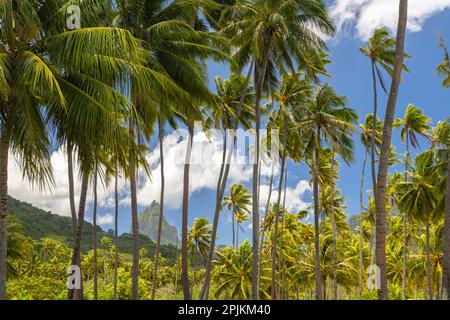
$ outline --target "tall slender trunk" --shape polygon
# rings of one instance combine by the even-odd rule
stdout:
[[[93,190],[94,195],[93,212],[93,269],[93,290],[94,300],[98,300],[98,267],[97,244],[97,235],[96,231],[97,225],[97,174],[95,169],[94,173]]]
[[[85,211],[87,194],[89,181],[89,176],[87,173],[83,173],[81,189],[79,204],[77,229],[76,232],[74,245],[71,260],[71,265],[78,266],[80,269],[80,274],[82,277],[81,260],[81,245],[82,233],[84,222]],[[81,281],[81,289],[68,290],[68,300],[83,300],[83,290],[82,279]]]
[[[281,166],[281,170],[279,180],[277,202],[276,207],[276,211],[274,219],[274,230],[272,242],[272,259],[271,282],[271,299],[276,301],[277,297],[276,269],[277,255],[277,245],[278,229],[281,199],[284,176],[285,165],[286,161],[287,149],[287,136],[286,115],[284,115],[283,120],[283,126],[284,130],[283,135],[283,150]]]
[[[403,214],[403,252],[402,279],[402,299],[406,301],[406,278],[407,272],[406,274],[407,268],[407,214],[405,211]],[[409,154],[409,136],[407,132],[406,137],[406,147],[405,164],[404,162],[405,168],[404,177],[406,181],[408,178],[407,172],[408,168]]]
[[[8,240],[7,231],[8,203],[8,160],[10,140],[8,131],[7,133],[4,128],[0,138],[1,139],[0,144],[0,300],[6,300],[7,267],[7,238]]]
[[[443,271],[443,279],[444,295],[445,299],[450,300],[450,145],[448,148],[447,179],[446,186],[445,202],[444,219],[444,239],[443,262],[444,266]]]
[[[239,245],[239,229],[240,225],[239,221],[236,221],[236,251]]]
[[[67,148],[68,168],[68,172],[69,194],[69,198],[71,213],[72,221],[73,233],[75,239],[75,237],[77,224],[77,216],[75,204],[74,178],[73,169],[73,145],[71,142],[67,142]]]
[[[375,137],[377,125],[378,102],[377,93],[377,86],[375,64],[376,63],[375,59],[371,59],[371,63],[372,82],[373,86],[373,123],[371,135],[371,149],[370,153],[371,157],[371,167],[372,187],[372,191],[375,200],[376,198],[376,190],[377,183],[375,161],[376,163],[375,148]]]
[[[252,189],[252,213],[253,217],[252,226],[253,227],[252,231],[253,235],[252,240],[253,251],[252,262],[252,300],[258,300],[259,296],[258,288],[259,268],[259,227],[260,229],[259,220],[259,193],[258,187],[260,151],[260,128],[261,124],[260,105],[265,77],[269,58],[270,42],[270,35],[267,34],[264,47],[262,64],[258,63],[259,68],[255,68],[255,79],[258,79],[256,83],[256,97],[255,110],[256,116],[255,127],[256,135],[255,139],[256,145],[256,153],[253,166]]]
[[[367,149],[365,152],[362,170],[360,182],[360,205],[359,228],[359,278],[358,289],[359,299],[363,298],[362,297],[363,285],[363,219],[363,198],[364,180],[366,164],[368,152]]]
[[[320,239],[319,220],[320,216],[319,207],[319,185],[318,181],[319,169],[320,145],[320,128],[317,128],[316,136],[316,140],[313,175],[313,183],[314,205],[314,217],[315,239],[315,299],[320,301],[323,297],[321,280],[321,270],[320,243]]]
[[[159,262],[159,256],[161,240],[162,228],[164,217],[164,199],[165,185],[164,162],[164,155],[163,144],[164,128],[161,117],[158,120],[158,127],[159,131],[158,133],[160,149],[160,165],[161,169],[160,174],[161,178],[160,201],[160,208],[158,225],[156,246],[154,260],[154,265],[152,281],[153,281],[152,286],[151,296],[151,300],[155,299],[156,288],[157,284],[157,274]]]
[[[428,300],[432,300],[433,298],[432,286],[431,277],[431,269],[430,248],[430,224],[429,219],[427,216],[426,227],[426,258],[427,278],[428,298]]]
[[[377,189],[375,200],[376,214],[376,263],[380,271],[380,287],[378,291],[378,298],[381,300],[388,300],[388,294],[386,260],[386,190],[390,151],[392,136],[393,121],[399,88],[400,86],[401,76],[404,59],[404,51],[406,27],[407,24],[408,0],[400,0],[399,11],[399,16],[396,45],[396,52],[394,64],[392,81],[387,105],[383,130],[383,134],[378,172]]]
[[[272,193],[274,176],[275,161],[276,160],[272,159],[271,170],[271,172],[269,184],[269,189],[268,196],[265,207],[264,223],[262,224],[263,226],[261,232],[259,246],[259,257],[262,257],[264,239],[265,237],[265,233],[267,226],[265,219],[266,219],[269,212],[270,202]],[[262,266],[262,258],[260,258],[259,265],[259,270],[261,270]],[[258,292],[259,290],[260,280],[260,276],[259,274],[258,285]]]
[[[115,184],[114,182],[115,188],[114,192],[115,202],[115,208],[114,229],[114,241],[115,245],[114,260],[114,277],[113,284],[114,300],[117,300],[117,288],[118,266],[118,261],[119,257],[118,246],[118,213],[119,209],[118,188],[118,174],[116,171],[115,176]],[[118,168],[115,169],[118,170]]]
[[[182,218],[182,249],[181,247],[182,262],[181,279],[183,287],[183,292],[184,300],[192,300],[189,283],[188,266],[188,249],[187,245],[188,227],[188,217],[189,195],[189,178],[190,164],[192,149],[193,136],[194,130],[191,123],[188,126],[189,132],[189,136],[186,151],[186,155],[184,167],[183,188]]]
[[[288,163],[286,158],[285,170],[284,175],[284,189],[283,202],[282,206],[283,210],[281,214],[281,223],[280,242],[279,246],[280,248],[280,252],[282,252],[283,238],[285,221],[286,203],[287,180],[288,178]],[[283,255],[280,255],[279,264],[279,269],[281,273],[283,282],[284,283],[286,279],[285,272],[285,268],[281,268],[284,263]],[[283,299],[283,297],[281,294],[281,299]],[[284,288],[285,286],[286,285],[281,286]],[[288,297],[289,299],[289,294]]]
[[[232,239],[233,237],[232,241],[233,249],[236,250],[236,238],[235,233],[236,235],[235,228],[235,206],[233,203],[232,208]]]
[[[136,165],[135,152],[131,147],[129,157],[130,182],[131,204],[132,232],[133,246],[132,278],[131,300],[139,300],[138,276],[139,278],[139,229],[138,224],[137,201],[137,194],[136,171]],[[132,115],[129,121],[129,134],[131,139],[135,140],[135,125],[134,116]]]
[[[208,299],[212,264],[212,260],[214,256],[215,246],[216,239],[221,207],[229,172],[233,152],[236,139],[236,131],[234,131],[230,149],[226,163],[223,163],[221,167],[221,173],[223,169],[223,175],[219,174],[216,196],[216,203],[212,228],[211,241],[209,248],[209,252],[206,263],[204,280],[200,291],[199,298],[200,300],[204,299]],[[237,130],[239,125],[239,120],[241,117],[243,104],[247,93],[251,75],[255,64],[254,59],[252,59],[246,79],[242,91],[239,104],[237,108],[236,117],[236,125],[235,129]],[[224,141],[224,152],[226,152],[226,141]]]
[[[337,273],[337,248],[336,250],[337,242],[337,229],[335,216],[334,199],[334,169],[335,153],[334,148],[332,149],[331,168],[330,194],[331,200],[331,211],[332,227],[333,249],[333,283],[332,281],[333,300],[337,300],[338,296]]]

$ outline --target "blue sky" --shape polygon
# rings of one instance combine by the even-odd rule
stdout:
[[[328,69],[334,78],[326,79],[336,90],[339,94],[348,97],[348,105],[356,110],[362,120],[372,109],[371,77],[369,61],[359,52],[359,48],[373,28],[382,23],[394,30],[396,19],[396,1],[388,0],[334,0],[331,9],[332,15],[339,27],[337,39],[328,39],[332,63]],[[437,44],[437,34],[443,35],[450,46],[450,9],[450,0],[410,0],[410,25],[406,43],[406,50],[413,58],[407,63],[411,73],[405,76],[400,89],[396,115],[401,117],[407,105],[412,103],[422,108],[427,116],[431,117],[434,124],[450,115],[450,90],[443,89],[440,85],[440,79],[435,72],[436,65],[442,60],[443,55]],[[30,190],[28,184],[18,179],[20,173],[13,163],[10,167],[10,195],[58,214],[69,215],[67,193],[67,178],[65,156],[62,151],[56,151],[52,157],[57,185],[51,194],[45,194]],[[214,209],[214,199],[217,168],[213,166],[194,166],[191,181],[192,194],[190,199],[189,224],[191,225],[196,216],[212,218]],[[181,205],[182,176],[180,166],[171,166],[170,159],[174,161],[182,156],[183,148],[174,137],[170,136],[166,139],[167,164],[166,173],[168,177],[166,217],[169,223],[181,230]],[[346,198],[347,214],[357,214],[359,210],[359,183],[363,154],[363,150],[357,133],[354,137],[355,143],[355,161],[350,168],[342,164],[338,186]],[[294,211],[307,205],[312,200],[305,179],[309,179],[308,170],[304,165],[299,165],[289,162],[288,169],[288,201]],[[153,169],[152,182],[142,177],[138,198],[141,210],[155,199],[159,200],[159,158],[157,150],[152,150],[148,157]],[[99,195],[101,207],[99,220],[105,230],[113,226],[112,216],[113,212],[111,190],[99,190]],[[121,182],[120,232],[130,232],[130,210],[128,204],[128,187],[125,182]],[[230,243],[231,239],[230,213],[223,212],[220,223],[218,244]],[[249,189],[251,182],[251,168],[237,167],[231,174],[230,183],[242,181]],[[211,88],[215,75],[227,76],[227,66],[222,64],[211,64],[209,69]],[[399,132],[395,132],[393,143],[397,148],[397,152],[404,153],[404,148],[400,142]],[[384,109],[386,105],[386,97],[380,89],[380,116],[384,119]],[[248,226],[244,226],[245,234],[239,239],[251,238],[251,232]],[[219,155],[220,146],[218,143],[210,154],[215,156]],[[370,171],[367,169],[366,190],[370,189]],[[267,185],[267,175],[263,180],[263,184]],[[90,207],[86,218],[90,219]],[[422,147],[426,148],[427,144],[421,143]],[[79,191],[79,182],[76,187]]]

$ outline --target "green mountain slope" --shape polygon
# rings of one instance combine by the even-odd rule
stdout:
[[[25,202],[9,197],[8,199],[9,213],[17,218],[21,224],[26,235],[35,240],[39,240],[43,238],[50,238],[58,240],[70,247],[73,246],[72,221],[70,217],[57,215],[35,207]],[[91,249],[93,244],[93,224],[84,221],[82,241],[81,247],[83,252]],[[173,245],[168,244],[161,247],[161,254],[170,264],[175,263],[178,253],[178,249]],[[130,234],[122,234],[119,238],[118,248],[121,253],[132,253],[132,238]],[[139,235],[140,247],[147,250],[149,258],[153,257],[155,249],[155,243],[145,235]],[[106,232],[97,226],[97,242],[100,247],[100,239],[104,236],[108,236],[113,237],[112,230]]]
[[[156,241],[159,218],[160,205],[157,202],[153,201],[150,207],[149,207],[139,214],[139,233],[145,235],[151,239],[151,240]],[[177,229],[169,224],[163,219],[162,231],[161,236],[161,244],[169,244],[177,246],[179,241]]]

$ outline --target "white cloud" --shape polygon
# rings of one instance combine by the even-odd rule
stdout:
[[[28,181],[22,179],[21,171],[11,156],[9,163],[9,195],[32,204],[40,208],[59,214],[69,216],[70,212],[68,188],[67,158],[63,150],[59,149],[50,156],[55,180],[55,187],[50,191],[32,190]],[[200,133],[194,137],[193,159],[190,169],[190,195],[202,190],[207,189],[215,191],[222,157],[222,138],[207,140],[204,134]],[[174,132],[165,137],[164,142],[165,170],[165,205],[170,209],[177,209],[181,207],[183,183],[184,160],[186,145],[186,141],[178,139],[178,135]],[[154,199],[159,202],[161,181],[160,168],[159,145],[148,153],[146,158],[151,168],[151,180],[144,174],[140,175],[138,187],[138,205],[149,206]],[[245,163],[244,149],[239,146],[230,168],[228,183],[244,183],[250,181],[252,177],[252,166]],[[98,203],[100,207],[109,208],[114,207],[113,185],[105,189],[99,183],[98,194]],[[129,185],[127,181],[120,179],[118,185],[121,205],[129,205],[130,200],[129,193]],[[76,174],[78,168],[74,168],[75,176],[75,201],[77,206],[81,188],[81,184]],[[262,183],[268,180],[271,170],[270,164],[263,164],[262,169]],[[92,190],[89,190],[88,205],[92,203]],[[279,167],[275,166],[274,174],[279,173]]]
[[[399,0],[334,0],[330,8],[330,14],[336,23],[341,36],[355,36],[364,40],[368,38],[375,29],[381,26],[385,26],[394,31],[397,26]],[[442,11],[450,7],[450,0],[410,0],[408,8],[408,30],[414,32],[420,31],[426,20],[433,15]]]
[[[106,214],[102,216],[100,214],[97,219],[97,224],[101,226],[106,225],[111,225],[113,223],[114,219],[113,215],[111,214]]]
[[[307,192],[311,191],[311,188],[307,180],[300,180],[294,188],[288,187],[286,189],[286,208],[287,210],[296,212],[300,210],[306,210],[310,203],[304,200],[304,197]],[[261,206],[263,207],[266,205],[269,191],[269,185],[261,185],[260,189],[261,197]],[[274,203],[277,201],[278,193],[277,186],[272,191],[270,203]],[[282,194],[281,202],[283,202],[284,191]]]

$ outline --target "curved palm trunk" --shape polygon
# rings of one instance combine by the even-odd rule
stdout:
[[[116,171],[115,178],[115,189],[114,193],[115,197],[115,209],[114,230],[114,241],[115,245],[114,260],[114,277],[113,284],[114,300],[117,300],[117,288],[118,266],[119,253],[118,248],[118,213],[119,209],[118,188],[118,175]]]
[[[212,264],[212,260],[214,256],[215,244],[216,239],[221,207],[229,172],[233,152],[236,139],[234,134],[231,145],[227,158],[227,161],[222,163],[221,170],[218,179],[216,197],[216,203],[213,222],[210,245],[205,268],[205,275],[201,290],[200,289],[199,300],[208,299]],[[238,128],[239,120],[241,116],[243,103],[244,103],[247,93],[251,75],[254,67],[254,59],[252,59],[246,79],[243,88],[236,114],[236,129]],[[226,139],[224,142],[224,153],[226,153]]]
[[[396,45],[396,54],[394,64],[394,69],[389,97],[387,104],[385,119],[383,129],[383,135],[381,148],[375,201],[376,211],[376,263],[380,270],[380,288],[378,291],[378,298],[381,300],[388,300],[388,295],[386,261],[386,190],[390,151],[392,136],[393,121],[399,88],[400,86],[401,76],[404,59],[404,49],[408,7],[408,0],[400,0],[399,13],[399,18]]]
[[[264,47],[262,64],[256,64],[260,67],[255,69],[255,79],[258,79],[255,86],[256,90],[256,101],[255,105],[256,119],[255,125],[256,135],[256,153],[253,166],[252,189],[252,213],[253,217],[252,222],[252,234],[253,232],[252,241],[253,252],[252,261],[252,300],[258,300],[259,296],[258,289],[259,267],[259,227],[260,229],[259,220],[259,194],[258,189],[260,146],[260,124],[261,120],[260,109],[260,104],[262,96],[263,85],[267,68],[269,58],[270,42],[270,35],[267,35]]]
[[[154,262],[154,266],[152,280],[153,284],[152,282],[151,300],[155,299],[156,288],[157,282],[157,275],[159,260],[159,255],[161,240],[162,228],[164,216],[164,197],[165,185],[164,162],[163,141],[164,129],[163,124],[160,118],[158,122],[159,129],[158,138],[159,136],[160,152],[161,179],[160,200],[160,208],[158,225],[156,246],[155,253]]]
[[[444,239],[443,262],[444,266],[443,273],[443,280],[444,294],[445,298],[450,300],[450,145],[448,151],[447,176],[446,190],[445,199],[444,226]]]
[[[137,191],[136,174],[136,170],[135,155],[133,150],[130,150],[129,166],[130,174],[130,182],[131,204],[132,231],[133,247],[132,277],[131,300],[138,300],[139,298],[138,278],[139,276],[139,229],[138,224],[137,201]],[[129,133],[131,139],[135,140],[135,127],[134,116],[130,116]]]
[[[97,235],[96,231],[97,225],[97,181],[96,172],[94,172],[95,176],[94,178],[93,189],[94,194],[93,213],[93,269],[94,267],[93,274],[93,288],[94,300],[98,300],[98,267],[97,244]]]
[[[333,148],[332,152],[331,167],[331,179],[330,183],[331,193],[331,217],[332,221],[333,253],[333,281],[332,285],[333,295],[333,300],[337,300],[338,296],[337,273],[337,252],[336,247],[337,243],[337,229],[335,216],[334,203],[334,169],[335,153]]]
[[[320,239],[319,220],[320,216],[319,207],[319,185],[318,180],[319,168],[320,146],[320,128],[317,128],[316,136],[315,157],[314,161],[313,180],[314,207],[314,217],[315,239],[315,299],[320,301],[323,297],[322,288],[322,278],[321,274],[320,257]]]
[[[10,139],[8,133],[2,131],[0,145],[0,300],[6,300],[7,264],[7,229],[8,201],[8,160]]]
[[[182,262],[181,279],[183,287],[183,292],[184,300],[192,300],[189,283],[188,266],[188,250],[187,246],[188,222],[189,191],[189,179],[190,163],[192,150],[193,132],[193,128],[191,124],[189,124],[189,140],[187,144],[186,153],[185,163],[184,167],[183,190],[182,218],[182,249],[181,247]]]
[[[363,210],[363,196],[364,180],[365,170],[368,153],[366,149],[365,153],[362,170],[360,182],[360,209],[359,232],[359,282],[358,289],[359,299],[363,298],[362,297],[363,285],[363,214],[362,216]]]
[[[88,174],[84,173],[83,175],[81,189],[79,204],[78,216],[78,220],[75,238],[71,261],[71,265],[77,265],[80,269],[80,275],[82,275],[81,262],[81,246],[82,232],[84,221],[85,210],[89,179]],[[68,300],[83,300],[83,286],[81,281],[81,289],[68,290]]]
[[[77,216],[75,204],[74,178],[73,169],[73,146],[69,141],[67,144],[68,172],[69,194],[69,198],[71,213],[72,221],[73,233],[75,239],[76,228],[77,226]]]

